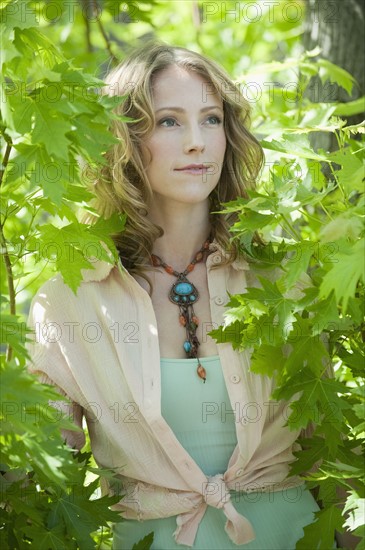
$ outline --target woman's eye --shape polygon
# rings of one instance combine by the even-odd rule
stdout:
[[[164,118],[166,119],[162,119],[159,123],[160,126],[168,127],[172,127],[176,124],[176,120],[172,118]]]
[[[212,115],[207,118],[207,122],[212,125],[219,125],[221,123],[221,119],[217,116],[216,115]]]

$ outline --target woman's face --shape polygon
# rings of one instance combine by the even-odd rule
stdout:
[[[212,86],[203,78],[197,74],[173,65],[162,71],[155,77],[153,89],[153,100],[156,123],[153,132],[144,140],[142,154],[148,179],[154,194],[154,201],[174,202],[193,203],[208,201],[208,197],[219,181],[226,147],[226,138],[223,125],[223,102],[216,93],[212,94]]]

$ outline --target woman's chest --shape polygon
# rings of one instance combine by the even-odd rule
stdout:
[[[182,312],[178,304],[174,303],[170,300],[170,292],[177,279],[169,274],[154,272],[151,277],[153,288],[151,299],[156,319],[159,338],[160,353],[161,357],[170,358],[186,358],[187,354],[182,346],[187,339],[187,328],[182,323],[181,316]],[[190,281],[197,290],[197,297],[193,305],[190,309],[190,314],[196,316],[198,323],[196,334],[200,344],[198,350],[199,357],[217,355],[217,347],[215,341],[207,334],[214,328],[216,328],[212,322],[208,284],[205,270],[200,270],[196,269],[193,276],[188,277]]]

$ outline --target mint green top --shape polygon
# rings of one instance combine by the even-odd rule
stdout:
[[[197,359],[161,359],[161,383],[162,389],[161,412],[180,443],[188,452],[207,476],[226,472],[228,462],[237,443],[234,409],[230,403],[218,355],[200,359],[206,371],[207,378],[205,384],[196,373]],[[255,529],[256,539],[246,545],[235,545],[229,538],[224,529],[226,518],[221,510],[209,506],[199,526],[193,548],[199,550],[279,550],[294,550],[297,542],[303,535],[303,527],[314,520],[314,511],[319,511],[318,506],[310,492],[303,485],[282,491],[273,492],[231,493],[231,498],[237,511],[249,519]],[[152,531],[154,532],[154,541],[151,548],[158,550],[181,550],[188,547],[176,544],[173,535],[176,528],[176,517],[169,517],[160,519],[143,521],[126,520],[114,526],[113,550],[130,550],[136,542]]]
[[[237,443],[234,414],[229,399],[220,363],[219,356],[205,357],[201,361],[206,371],[206,383],[196,373],[197,359],[161,359],[161,378],[162,394],[161,409],[162,415],[168,423],[181,444],[189,453],[205,474],[209,476],[225,472],[230,458]]]

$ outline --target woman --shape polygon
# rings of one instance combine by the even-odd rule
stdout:
[[[222,323],[228,294],[243,293],[248,286],[257,285],[255,273],[228,239],[232,217],[217,213],[220,204],[244,195],[253,187],[263,161],[262,149],[248,130],[249,106],[224,71],[213,62],[189,50],[161,45],[148,46],[138,51],[108,76],[107,94],[127,96],[118,113],[134,119],[129,123],[117,117],[113,130],[120,141],[107,155],[107,164],[95,185],[96,209],[100,215],[108,217],[114,212],[126,212],[128,219],[124,233],[114,237],[122,260],[116,266],[98,260],[92,270],[86,270],[76,297],[58,275],[45,284],[32,302],[30,320],[37,325],[38,340],[32,348],[33,368],[72,400],[72,415],[79,427],[85,415],[95,459],[101,467],[115,470],[115,480],[104,489],[122,494],[117,508],[126,520],[115,527],[114,549],[128,548],[152,530],[155,534],[152,548],[169,549],[185,545],[197,548],[289,549],[303,536],[303,526],[311,522],[318,505],[299,477],[287,477],[299,434],[284,427],[288,404],[271,402],[272,379],[251,374],[249,352],[236,353],[229,342],[217,344],[207,333]],[[69,444],[80,449],[84,441],[83,432],[66,432]]]

